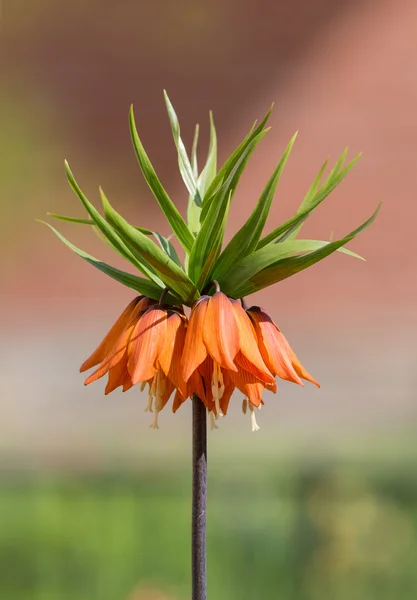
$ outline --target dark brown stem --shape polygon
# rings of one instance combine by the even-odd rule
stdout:
[[[193,447],[192,462],[192,600],[206,600],[206,513],[207,491],[207,422],[206,409],[200,398],[194,394],[192,400],[192,443]]]

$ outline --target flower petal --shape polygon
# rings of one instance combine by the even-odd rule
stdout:
[[[156,360],[163,348],[166,336],[166,330],[167,312],[161,308],[150,307],[143,315],[136,324],[132,334],[128,348],[128,368],[132,382],[135,386],[138,382],[150,380],[157,372]]]
[[[273,374],[278,375],[281,379],[304,385],[292,365],[290,354],[291,350],[287,341],[279,329],[269,316],[263,310],[258,307],[252,307],[247,311],[254,325],[258,340],[258,345],[263,359],[268,368]]]
[[[272,384],[274,383],[274,377],[270,372],[264,362],[258,347],[256,333],[253,325],[249,317],[238,301],[234,300],[229,300],[231,301],[236,321],[239,330],[240,346],[240,352],[236,355],[235,362],[246,370],[250,372],[256,377],[262,381]]]
[[[80,366],[80,372],[83,372],[103,362],[109,354],[125,328],[127,327],[133,312],[138,302],[144,297],[138,296],[132,300],[122,313],[96,349],[86,361]]]
[[[108,376],[108,382],[105,389],[105,393],[106,395],[114,391],[118,387],[122,385],[124,389],[126,385],[131,384],[130,376],[128,372],[127,367],[128,358],[127,351],[125,351],[120,361],[113,367],[109,369]]]
[[[139,307],[138,305],[132,317],[133,323],[126,329],[122,333],[110,353],[95,371],[85,380],[84,385],[87,385],[101,378],[121,361],[127,349],[133,330],[134,332],[135,324],[134,314],[138,311]]]
[[[204,343],[210,356],[222,367],[233,371],[237,371],[234,360],[239,349],[239,330],[235,320],[234,313],[230,300],[221,292],[216,292],[209,300],[206,315],[204,320],[203,337]]]
[[[179,390],[177,388],[176,395],[175,393],[172,409],[173,413],[175,413],[186,400],[186,398],[184,398]]]
[[[203,326],[205,319],[208,303],[208,297],[204,296],[193,305],[188,325],[183,354],[181,363],[182,369],[182,375],[185,381],[188,381],[191,375],[204,360],[207,355],[207,351],[203,341]]]
[[[229,402],[233,393],[235,389],[235,386],[231,378],[226,370],[222,370],[225,389],[224,390],[223,395],[220,400],[220,408],[224,415],[228,414],[227,413]]]
[[[199,370],[200,369],[196,369],[189,378],[187,388],[187,396],[192,397],[193,394],[197,395],[204,403],[206,399],[206,388],[201,374]]]
[[[166,325],[167,331],[163,349],[159,356],[158,361],[161,368],[164,373],[181,393],[185,397],[187,394],[187,385],[182,375],[181,362],[185,341],[187,328],[186,327],[186,320],[185,316],[173,311],[169,311]]]
[[[320,389],[320,384],[306,371],[297,357],[290,347],[290,354],[292,365],[298,376],[305,380],[309,381],[315,385]]]
[[[228,374],[233,383],[248,399],[254,406],[259,407],[262,401],[262,394],[265,388],[261,381],[260,381],[250,373],[243,369],[239,369],[238,373],[230,372]]]

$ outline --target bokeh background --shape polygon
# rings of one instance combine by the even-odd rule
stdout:
[[[304,233],[324,239],[350,231],[384,202],[376,223],[350,246],[368,259],[366,264],[339,254],[259,295],[256,300],[272,314],[311,373],[323,384],[321,390],[281,384],[278,397],[267,397],[259,434],[251,434],[237,394],[228,416],[209,438],[209,593],[211,598],[318,600],[417,598],[416,299],[415,227],[417,215],[417,3],[413,0],[188,1],[101,1],[3,0],[0,21],[0,247],[1,275],[0,350],[0,597],[9,600],[182,600],[190,597],[190,406],[185,406],[174,418],[168,409],[162,413],[160,431],[149,430],[142,395],[136,390],[104,397],[101,383],[84,389],[78,367],[130,299],[132,294],[70,253],[48,230],[34,221],[49,211],[84,217],[82,209],[66,182],[62,161],[67,158],[87,195],[96,202],[100,183],[114,204],[134,222],[168,235],[168,230],[140,174],[130,143],[127,121],[128,106],[134,102],[138,129],[159,175],[177,204],[185,210],[186,194],[177,172],[175,151],[161,93],[166,87],[180,118],[184,140],[190,146],[195,122],[201,125],[200,163],[207,152],[208,110],[214,110],[221,163],[274,101],[273,128],[257,149],[236,193],[228,235],[244,221],[294,131],[301,131],[278,190],[268,227],[293,214],[326,156],[335,161],[347,144],[352,156],[363,150],[362,160],[312,218]],[[61,232],[90,253],[119,264],[95,236],[84,228],[61,223]]]

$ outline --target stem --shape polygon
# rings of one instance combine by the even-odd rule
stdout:
[[[193,447],[192,466],[192,600],[206,600],[206,507],[207,485],[207,424],[206,409],[200,398],[194,394],[192,398],[192,443]]]

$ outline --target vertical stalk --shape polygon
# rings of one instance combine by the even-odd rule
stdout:
[[[206,511],[207,489],[207,424],[206,409],[200,398],[194,394],[192,400],[192,443],[193,447],[192,462],[192,600],[206,600]]]

